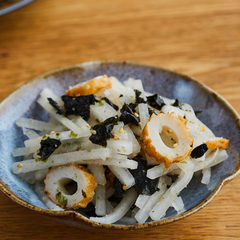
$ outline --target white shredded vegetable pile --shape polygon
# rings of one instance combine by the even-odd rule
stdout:
[[[13,163],[13,172],[30,184],[35,184],[36,193],[42,201],[49,209],[60,211],[90,207],[96,212],[89,218],[94,221],[109,224],[117,223],[124,224],[142,223],[152,220],[159,220],[164,217],[168,209],[172,207],[178,212],[184,211],[184,201],[179,195],[182,190],[187,187],[196,172],[202,171],[202,184],[209,185],[211,177],[211,167],[229,158],[226,150],[228,146],[228,140],[214,135],[212,131],[197,118],[193,109],[188,103],[181,103],[175,99],[169,99],[145,92],[141,81],[130,78],[122,83],[114,77],[109,78],[104,75],[70,88],[62,98],[48,89],[43,89],[38,99],[37,103],[49,113],[50,118],[47,123],[36,119],[21,118],[16,121],[16,125],[22,128],[23,132],[28,138],[24,143],[24,147],[15,149],[12,153],[14,157],[23,156],[23,161]],[[76,108],[80,109],[86,115],[76,114]],[[75,106],[75,101],[80,98],[84,100]],[[72,106],[65,106],[66,102]]]

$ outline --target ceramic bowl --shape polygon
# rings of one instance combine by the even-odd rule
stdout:
[[[55,70],[42,75],[30,81],[21,87],[4,100],[0,105],[0,187],[3,192],[16,202],[39,213],[74,226],[83,228],[99,230],[122,230],[139,229],[156,226],[171,222],[185,217],[197,211],[203,207],[213,199],[225,183],[232,179],[239,173],[240,129],[239,117],[235,110],[219,95],[201,83],[187,76],[155,66],[151,66],[137,63],[118,61],[98,61],[84,63]],[[23,145],[22,141],[25,140],[21,130],[13,123],[20,117],[29,117],[41,120],[47,120],[48,116],[36,103],[39,93],[44,87],[48,87],[60,96],[64,94],[65,89],[82,81],[85,81],[102,74],[110,76],[115,76],[121,81],[125,80],[129,77],[142,80],[146,91],[160,94],[169,98],[178,98],[181,102],[185,102],[191,104],[195,110],[203,110],[198,116],[204,123],[212,129],[216,136],[220,136],[230,139],[228,151],[229,157],[227,160],[212,168],[211,180],[208,188],[201,183],[201,175],[194,177],[186,189],[182,190],[181,195],[185,205],[185,211],[179,214],[172,208],[168,210],[166,216],[163,220],[141,224],[126,225],[114,224],[109,225],[93,222],[86,217],[75,211],[66,211],[60,212],[48,210],[34,192],[33,186],[24,182],[12,173],[12,165],[15,160],[11,154],[12,150]]]
[[[0,5],[0,16],[8,13],[18,9],[30,3],[35,0],[6,0],[3,4],[3,1]]]

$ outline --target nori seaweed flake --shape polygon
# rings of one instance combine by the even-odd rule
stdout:
[[[105,103],[107,103],[117,111],[118,111],[119,107],[112,102],[112,101],[105,97],[104,97],[101,99],[107,102]]]
[[[203,110],[194,110],[195,115],[197,116],[201,113],[202,113]]]
[[[51,98],[47,98],[48,101],[50,105],[51,105],[58,111],[56,113],[60,115],[65,115],[65,111],[59,107],[58,103]]]
[[[191,153],[191,157],[194,158],[199,158],[203,156],[208,149],[207,145],[205,143],[203,144],[202,144],[193,149],[193,151]]]
[[[95,97],[94,95],[79,96],[75,97],[65,95],[61,97],[64,103],[64,107],[66,108],[66,115],[71,115],[71,114],[75,115],[80,116],[86,121],[89,119],[90,115],[90,105],[91,105],[98,101]]]
[[[135,107],[138,105],[133,103],[128,104],[124,103],[124,104],[121,110],[120,110],[122,114],[121,113],[120,120],[121,121],[123,121],[125,125],[129,123],[132,123],[138,126],[138,125],[140,121],[139,117],[137,117],[134,115],[135,109]]]
[[[107,146],[107,141],[111,136],[111,132],[115,124],[116,125],[119,117],[115,116],[107,119],[103,122],[94,126],[94,127],[91,129],[96,131],[96,134],[92,134],[89,139],[91,142],[105,147]]]
[[[134,89],[135,93],[135,103],[139,104],[142,103],[148,103],[141,97],[140,97],[142,93],[142,92],[136,89]]]
[[[130,170],[131,173],[135,179],[135,184],[134,186],[136,190],[139,194],[151,195],[155,192],[157,191],[158,187],[159,178],[154,179],[150,179],[145,175],[147,175],[147,171],[149,168],[145,159],[141,159],[137,156],[138,157],[133,158],[133,160],[138,162],[138,166],[137,169]]]
[[[157,191],[158,187],[159,178],[153,179],[154,180],[147,178],[147,171],[149,168],[147,165],[146,160],[141,158],[142,157],[138,156],[133,159],[138,162],[138,165],[137,169],[131,170],[129,170],[134,178],[135,180],[135,185],[133,186],[136,190],[138,194],[140,194],[151,195]],[[113,187],[115,190],[115,194],[120,197],[122,197],[126,190],[123,189],[123,185],[115,176],[114,180]]]
[[[164,105],[165,105],[164,100],[157,94],[153,94],[155,95],[148,96],[147,99],[148,104],[154,108],[159,109],[157,110],[161,110]]]
[[[172,105],[172,106],[177,107],[181,109],[183,109],[181,107],[182,103],[177,99],[175,99],[175,101]]]
[[[47,139],[43,140],[41,140],[40,144],[41,146],[39,150],[39,154],[38,152],[37,155],[41,156],[42,161],[43,160],[45,160],[61,145],[61,141],[57,140],[58,139],[53,139],[49,137]]]

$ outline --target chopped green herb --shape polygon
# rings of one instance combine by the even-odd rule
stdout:
[[[99,106],[104,106],[104,105],[101,100],[98,102]]]
[[[64,195],[60,192],[58,192],[55,197],[56,197],[56,199],[58,203],[61,207],[65,208],[67,204],[67,198],[66,200],[65,196],[62,196]]]
[[[69,135],[70,138],[75,138],[79,135],[77,134],[72,131],[71,131]]]
[[[84,198],[87,198],[86,192],[83,190],[82,189],[82,194]]]
[[[35,162],[40,162],[38,161],[46,162],[47,160],[46,158],[44,161],[41,157],[36,159],[35,158]]]
[[[46,140],[48,138],[45,134],[42,138],[42,140]]]

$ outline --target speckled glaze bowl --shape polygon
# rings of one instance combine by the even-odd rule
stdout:
[[[221,96],[202,84],[191,78],[175,72],[158,67],[129,62],[117,61],[98,61],[94,62],[89,62],[59,69],[49,72],[30,81],[17,90],[4,100],[0,105],[0,189],[12,199],[18,203],[26,207],[53,219],[79,227],[94,230],[131,230],[157,226],[183,218],[199,210],[212,200],[220,190],[222,186],[239,174],[240,130],[240,122],[239,117],[235,110]],[[167,212],[167,214],[163,220],[132,225],[102,224],[91,221],[86,217],[75,211],[68,211],[60,212],[48,210],[37,196],[33,190],[33,186],[24,182],[12,173],[12,165],[15,160],[11,154],[12,150],[18,147],[22,147],[25,139],[20,128],[16,127],[14,123],[17,119],[23,116],[46,121],[49,115],[36,104],[39,93],[44,87],[48,87],[61,97],[69,85],[74,85],[80,82],[85,81],[102,74],[110,76],[115,76],[122,81],[130,77],[142,80],[145,90],[149,92],[158,93],[169,98],[178,98],[181,102],[185,102],[191,104],[195,110],[204,110],[198,116],[204,123],[212,129],[216,136],[220,136],[230,139],[229,149],[228,150],[229,158],[220,164],[212,168],[212,174],[209,189],[205,185],[201,184],[201,176],[195,176],[187,187],[181,193],[185,206],[185,211],[179,214],[171,207]]]

